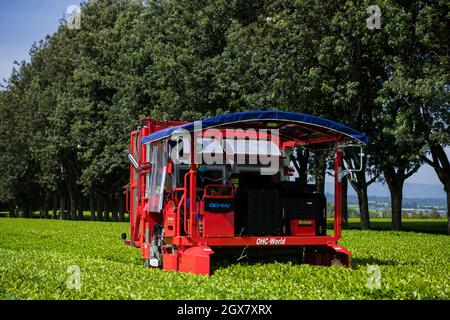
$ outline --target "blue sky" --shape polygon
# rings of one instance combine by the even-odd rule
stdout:
[[[71,5],[78,5],[80,1],[74,0],[15,0],[17,1],[0,0],[0,81],[10,76],[14,61],[20,61],[24,60],[29,61],[29,51],[33,42],[37,42],[42,39],[48,34],[54,33],[57,29],[66,9]],[[406,181],[412,183],[440,184],[433,169],[426,164],[418,172]],[[450,150],[446,151],[450,156]]]
[[[6,0],[0,0],[0,80],[9,78],[14,61],[29,60],[29,51],[33,42],[37,42],[42,39],[48,34],[54,33],[57,29],[59,25],[59,20],[62,18],[67,7],[74,4],[78,6],[79,0],[14,0],[10,1]]]

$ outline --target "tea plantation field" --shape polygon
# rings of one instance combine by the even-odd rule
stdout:
[[[297,264],[290,261],[263,263],[225,263],[217,268],[213,276],[209,277],[144,268],[140,258],[139,250],[125,246],[120,239],[120,233],[128,230],[128,223],[86,222],[50,220],[0,218],[0,299],[450,299],[450,237],[445,235],[413,232],[371,231],[350,230],[344,231],[341,243],[353,252],[353,265],[351,269],[335,267],[322,267]],[[73,266],[80,269],[79,289],[67,285],[73,274]],[[379,266],[380,282],[373,282],[375,275],[369,265]],[[420,221],[421,230],[426,230],[426,221]],[[370,289],[368,283],[377,284]],[[445,219],[441,222],[445,227]]]

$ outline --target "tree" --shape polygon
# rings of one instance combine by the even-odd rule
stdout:
[[[55,212],[59,202],[60,212],[74,218],[80,218],[80,206],[88,195],[92,213],[113,212],[113,218],[123,205],[123,185],[127,182],[128,166],[126,158],[130,130],[137,127],[139,117],[150,116],[160,119],[194,120],[221,113],[255,109],[279,109],[311,114],[341,122],[371,137],[365,152],[370,156],[363,162],[363,170],[354,176],[351,185],[358,194],[362,229],[370,228],[367,186],[379,179],[381,170],[391,190],[395,228],[399,227],[403,182],[415,172],[419,162],[431,163],[448,191],[448,159],[442,151],[448,144],[448,16],[448,5],[443,1],[379,2],[382,12],[382,30],[370,30],[366,25],[368,1],[358,0],[344,2],[313,0],[246,1],[242,0],[160,1],[100,0],[82,3],[81,30],[69,30],[65,25],[30,49],[31,62],[18,65],[0,98],[0,201],[9,202],[12,212],[17,205],[26,214],[38,208],[44,217],[50,201]],[[321,192],[327,168],[320,151],[309,150],[306,154],[297,154],[299,160],[315,174]],[[117,203],[118,208],[111,208],[110,203]]]
[[[408,150],[404,153],[411,156],[403,158],[403,169],[398,172],[401,178],[409,176],[404,170],[414,170],[417,166],[417,154],[421,160],[433,167],[443,185],[447,195],[448,208],[450,208],[450,166],[448,157],[443,149],[450,144],[449,72],[450,66],[448,30],[450,21],[448,16],[449,8],[448,2],[442,1],[429,2],[421,1],[413,1],[403,4],[393,5],[394,16],[386,27],[390,29],[388,42],[392,50],[385,60],[389,76],[388,80],[384,83],[380,95],[383,107],[390,108],[394,106],[395,113],[391,114],[391,135],[402,148]],[[394,154],[399,145],[387,149]]]
[[[16,215],[15,208],[18,207],[22,209],[24,217],[30,217],[34,200],[33,195],[37,194],[36,185],[36,177],[35,162],[32,158],[28,143],[28,129],[27,122],[29,119],[27,110],[25,106],[26,96],[26,89],[32,80],[32,70],[29,64],[21,63],[14,68],[13,73],[7,85],[7,90],[2,93],[0,100],[0,174],[0,201],[8,203],[10,208],[10,215]]]
[[[420,149],[414,144],[407,143],[402,139],[398,139],[396,133],[396,120],[399,115],[401,108],[395,100],[388,99],[379,109],[374,118],[380,128],[376,136],[372,138],[376,141],[373,144],[374,151],[372,156],[377,165],[383,173],[383,177],[389,188],[391,200],[392,224],[392,230],[401,230],[402,211],[403,187],[405,180],[412,176],[420,167]]]
[[[318,64],[310,70],[310,82],[316,84],[316,92],[322,95],[327,109],[324,114],[329,118],[338,120],[364,133],[370,137],[370,142],[366,149],[367,153],[371,154],[374,142],[373,136],[377,129],[373,119],[376,109],[375,100],[377,91],[381,86],[382,80],[386,77],[385,72],[380,63],[382,51],[380,50],[384,41],[383,33],[367,28],[366,21],[367,16],[366,9],[370,3],[366,1],[350,1],[340,5],[331,18],[329,30],[322,39],[318,48]],[[350,181],[358,196],[361,224],[361,229],[370,229],[370,222],[367,189],[370,184],[376,181],[379,177],[378,169],[374,165],[373,160],[370,158],[363,161],[361,171],[355,173]],[[351,162],[350,158],[346,157],[346,161]]]

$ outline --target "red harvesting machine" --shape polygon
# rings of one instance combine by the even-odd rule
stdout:
[[[317,265],[339,265],[350,266],[350,252],[338,244],[341,234],[341,179],[356,170],[362,159],[362,147],[369,140],[366,136],[341,124],[314,116],[297,113],[278,111],[250,111],[222,115],[191,123],[172,121],[158,121],[148,118],[143,119],[137,130],[131,132],[129,159],[130,163],[130,182],[127,186],[127,210],[130,215],[129,241],[125,233],[121,236],[127,244],[140,248],[146,266],[199,274],[210,274],[210,259],[212,255],[224,252],[239,254],[250,252],[260,253],[295,251],[307,263]],[[325,195],[317,192],[315,186],[299,176],[304,164],[299,162],[297,155],[304,148],[311,150],[327,150],[334,160],[334,231],[332,235],[327,235]],[[349,153],[353,155],[352,161],[347,161],[347,169],[343,167],[343,153],[348,160]]]

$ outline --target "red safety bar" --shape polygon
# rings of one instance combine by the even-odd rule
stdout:
[[[126,202],[125,206],[126,208],[126,212],[128,212],[128,214],[130,210],[129,207],[129,193],[130,183],[128,183],[125,188]]]
[[[213,188],[218,188],[229,189],[230,191],[230,195],[214,195],[215,198],[228,198],[233,195],[234,187],[233,185],[221,184],[209,184],[205,186],[204,190],[203,197],[208,196],[209,196],[208,191]]]

